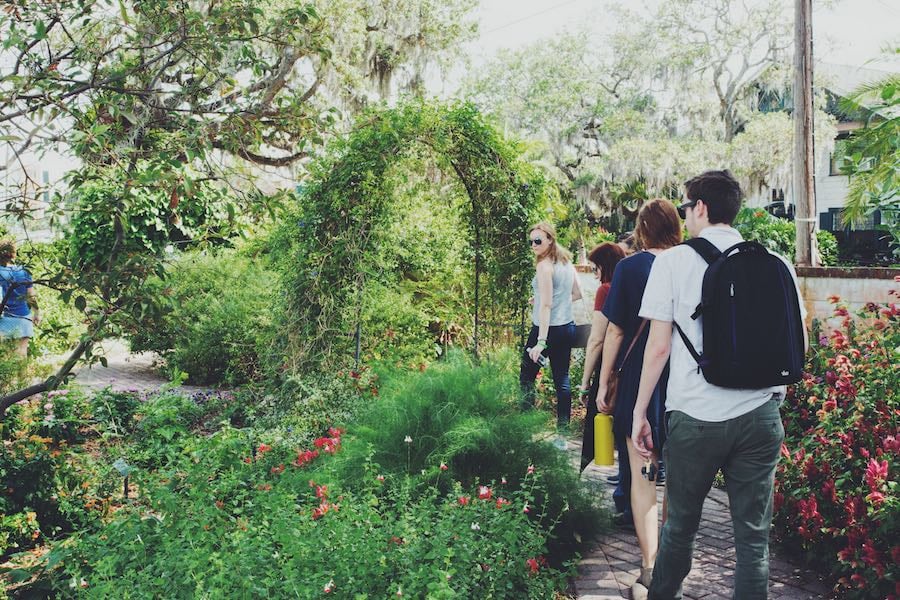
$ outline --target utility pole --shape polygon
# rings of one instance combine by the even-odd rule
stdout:
[[[795,224],[796,228],[796,264],[800,266],[818,266],[818,254],[815,247],[815,229],[816,215],[814,141],[813,83],[812,8],[812,0],[795,0],[795,46],[793,91],[794,101],[793,119],[794,124],[793,175],[794,201],[796,210]]]

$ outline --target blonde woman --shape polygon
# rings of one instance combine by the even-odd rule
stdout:
[[[532,227],[529,234],[529,242],[535,261],[535,275],[532,282],[533,296],[532,327],[523,353],[520,371],[520,384],[523,390],[525,406],[529,407],[534,405],[534,383],[545,359],[549,359],[557,400],[557,428],[564,429],[569,423],[571,412],[571,389],[569,375],[571,352],[575,338],[572,302],[582,298],[581,290],[570,253],[557,243],[556,229],[551,224],[543,222]],[[564,447],[566,441],[558,440],[559,445]]]

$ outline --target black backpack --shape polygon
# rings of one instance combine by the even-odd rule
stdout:
[[[805,360],[804,331],[798,296],[793,278],[786,264],[778,257],[768,252],[761,244],[751,241],[739,242],[721,253],[708,239],[694,238],[683,242],[700,254],[709,265],[703,277],[701,302],[691,317],[696,320],[702,316],[703,354],[699,355],[679,325],[675,323],[676,328],[708,383],[727,388],[752,389],[795,383],[801,379]]]

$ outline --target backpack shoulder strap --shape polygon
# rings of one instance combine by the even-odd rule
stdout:
[[[682,242],[683,244],[688,246],[695,250],[709,265],[716,261],[722,253],[718,249],[718,248],[705,238],[697,237]]]

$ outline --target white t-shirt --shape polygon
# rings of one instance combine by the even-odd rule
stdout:
[[[642,318],[678,323],[698,352],[702,354],[702,319],[692,320],[691,316],[700,302],[703,277],[708,265],[696,251],[688,246],[679,245],[662,252],[654,261],[644,293],[639,314]],[[785,386],[776,386],[759,389],[729,389],[708,383],[673,325],[669,377],[667,390],[666,411],[679,410],[696,419],[711,422],[721,422],[747,413],[762,405],[775,393],[785,394]],[[743,240],[740,233],[730,226],[710,226],[700,231],[700,237],[707,239],[721,251]],[[797,283],[796,271],[788,261],[781,257],[788,266],[796,287]],[[801,297],[800,303],[801,315],[804,320],[806,315]],[[800,299],[799,286],[797,292]]]

